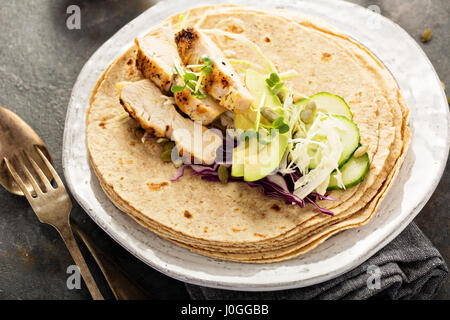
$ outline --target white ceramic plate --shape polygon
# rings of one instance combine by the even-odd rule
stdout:
[[[189,283],[218,288],[254,291],[286,289],[307,286],[328,280],[346,272],[360,264],[386,245],[406,227],[423,207],[436,187],[443,172],[448,155],[449,139],[449,117],[447,101],[439,80],[431,64],[417,43],[400,27],[382,16],[364,8],[346,2],[329,0],[301,1],[277,1],[275,6],[287,8],[324,19],[372,50],[392,72],[398,82],[411,110],[412,145],[398,177],[373,219],[366,226],[342,232],[307,254],[291,260],[272,264],[258,265],[227,262],[204,257],[174,245],[140,226],[113,206],[102,190],[95,175],[90,169],[85,142],[85,119],[91,91],[99,77],[112,61],[131,45],[133,39],[170,15],[191,7],[211,3],[207,1],[180,0],[162,2],[153,7],[128,24],[103,45],[84,66],[73,89],[66,120],[63,151],[63,164],[66,180],[74,196],[95,222],[119,243],[137,257],[152,267],[167,275]],[[271,0],[232,1],[232,2],[260,7],[273,7],[276,3]]]

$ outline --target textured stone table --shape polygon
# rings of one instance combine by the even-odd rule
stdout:
[[[3,1],[0,6],[0,104],[16,112],[34,127],[49,147],[55,161],[58,172],[62,175],[61,162],[61,153],[65,114],[72,87],[81,68],[95,50],[121,27],[156,1],[132,0],[125,1],[103,0],[57,0]],[[0,188],[0,299],[86,299],[90,296],[85,288],[70,291],[66,287],[66,268],[73,263],[56,231],[45,225],[40,224],[26,201],[22,198],[10,195]],[[432,28],[434,35],[433,40],[427,44],[421,45],[434,65],[443,82],[450,86],[449,52],[450,42],[450,0],[353,0],[365,7],[377,5],[383,15],[398,23],[419,41],[421,32],[426,28]],[[140,283],[156,299],[182,299],[188,297],[182,283],[164,276],[137,260],[112,240],[91,220],[75,202],[72,216],[108,255],[131,277]],[[450,254],[449,242],[450,180],[450,170],[448,164],[443,179],[428,204],[415,220],[449,262]],[[66,26],[67,8],[74,3],[81,8],[81,30],[69,30]],[[450,287],[447,281],[436,298],[450,299]],[[104,292],[106,288],[98,270],[93,270]],[[105,297],[112,298],[110,293]]]

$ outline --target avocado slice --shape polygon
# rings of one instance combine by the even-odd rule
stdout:
[[[254,99],[253,103],[255,106],[259,104],[264,94],[265,94],[265,101],[264,106],[269,107],[275,110],[282,107],[282,104],[278,96],[273,94],[267,85],[266,80],[264,76],[258,72],[251,69],[247,69],[245,78],[247,87],[251,93]]]
[[[279,165],[288,145],[289,137],[289,133],[278,134],[273,138],[273,142],[267,144],[263,144],[258,141],[256,137],[252,137],[245,142],[241,142],[239,146],[234,149],[231,175],[234,177],[244,177],[244,181],[256,181],[261,179],[273,172]],[[267,85],[265,77],[256,71],[249,69],[246,72],[246,86],[254,97],[253,106],[259,106],[264,95],[265,96],[264,107],[269,107],[282,116],[284,113],[280,99],[272,93]],[[257,115],[257,111],[253,108],[249,108],[246,112],[235,115],[235,128],[244,130],[254,130]],[[261,124],[270,126],[271,122],[261,116]]]
[[[253,143],[257,143],[257,148],[247,146],[248,151],[245,153],[244,172],[244,181],[256,181],[265,177],[277,169],[287,148],[289,139],[289,133],[277,134],[271,143],[264,145],[256,141],[249,141],[249,144]]]
[[[234,148],[233,153],[232,165],[231,172],[231,176],[234,177],[243,177],[244,175],[244,169],[245,155],[247,147],[245,142],[241,142],[238,146]]]
[[[246,70],[246,85],[253,97],[253,106],[259,106],[264,95],[265,97],[264,106],[272,109],[281,115],[283,115],[282,103],[278,97],[272,93],[267,85],[265,76],[251,69]],[[254,129],[254,125],[257,117],[257,111],[253,108],[249,108],[246,112],[236,114],[235,119],[235,128],[245,130]],[[270,125],[271,123],[263,117],[261,117],[261,123],[265,125]]]

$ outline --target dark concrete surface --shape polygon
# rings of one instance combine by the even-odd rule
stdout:
[[[38,0],[16,1],[0,0],[0,104],[13,110],[32,126],[48,145],[58,170],[62,177],[61,153],[65,114],[72,87],[81,68],[95,50],[126,23],[152,5],[156,1],[134,0],[123,1],[105,0]],[[40,224],[26,201],[22,198],[10,195],[0,188],[0,299],[89,299],[89,294],[85,288],[70,291],[66,287],[66,268],[73,263],[56,231],[45,225]],[[450,86],[449,52],[450,42],[450,0],[353,0],[363,6],[378,5],[382,14],[401,25],[420,43],[420,34],[426,28],[432,28],[434,37],[428,44],[420,44],[434,65],[442,81]],[[92,221],[75,202],[72,216],[108,255],[131,277],[137,281],[156,299],[178,299],[189,298],[182,283],[159,274],[135,258],[113,241]],[[440,251],[449,264],[450,255],[449,240],[450,169],[448,164],[444,176],[435,193],[415,221]],[[73,4],[79,5],[82,12],[81,30],[68,30],[66,26],[66,8]],[[448,280],[442,287],[436,299],[450,299],[450,286]],[[107,298],[111,297],[99,272],[93,269]]]

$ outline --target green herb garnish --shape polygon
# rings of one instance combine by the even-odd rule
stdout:
[[[201,68],[201,72],[207,74],[213,73],[212,72],[213,70],[211,66],[204,66]]]
[[[268,79],[266,79],[266,81],[269,86],[270,87],[272,87],[276,84],[280,82],[280,77],[275,73],[271,73]]]
[[[207,95],[199,91],[195,92],[194,91],[194,96],[199,99],[204,99],[208,96]]]
[[[171,87],[171,91],[172,93],[176,93],[180,92],[184,90],[186,86],[181,86],[175,85]]]
[[[210,66],[211,68],[212,64],[213,66],[214,60],[207,56],[203,56],[201,59],[202,63],[206,66]]]
[[[184,86],[177,85],[171,86],[171,93],[177,93],[182,91],[186,88],[189,88],[193,93],[196,98],[203,99],[207,97],[207,94],[206,94],[200,90],[204,87],[202,84],[203,80],[207,74],[209,74],[213,72],[212,66],[214,62],[209,56],[205,56],[200,59],[202,63],[195,67],[200,67],[200,72],[199,74],[192,72],[184,72],[180,66],[176,66],[174,72],[183,78]]]
[[[184,82],[195,81],[197,80],[197,76],[194,73],[188,72],[184,74],[183,79],[186,81]]]
[[[284,117],[279,117],[279,118],[275,120],[272,124],[273,128],[279,131],[280,135],[281,134],[287,133],[290,129],[289,125],[284,122]]]
[[[271,73],[269,77],[269,78],[266,79],[266,82],[273,94],[277,95],[279,91],[283,88],[284,84],[281,80],[278,74],[274,73]]]

